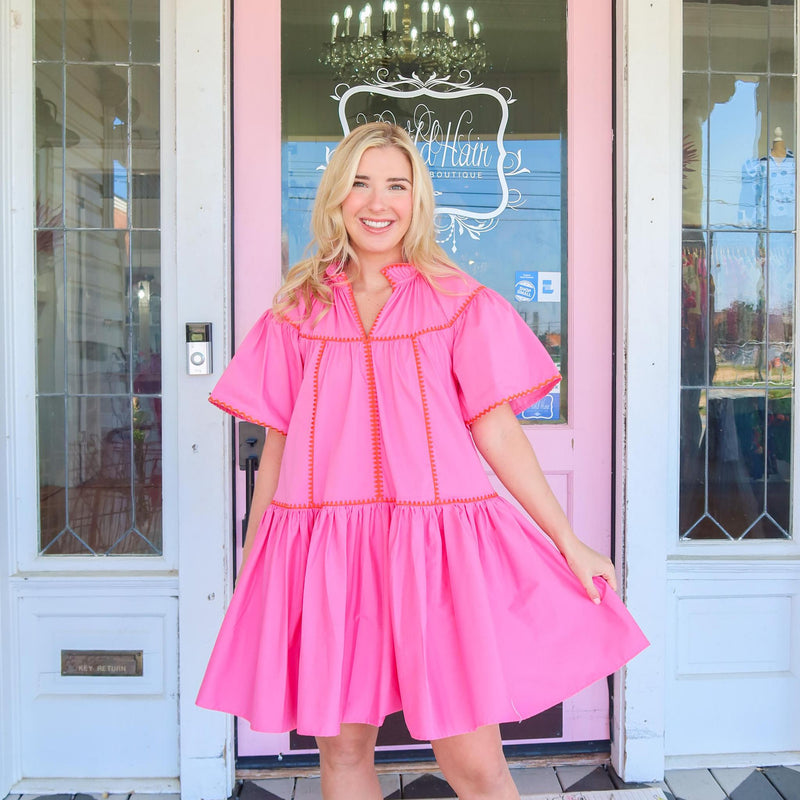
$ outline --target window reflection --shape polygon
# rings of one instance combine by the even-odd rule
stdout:
[[[794,21],[795,3],[766,0],[735,2],[684,2],[684,118],[683,173],[681,469],[680,529],[682,538],[729,540],[790,537],[791,457],[791,411],[793,399],[796,176],[794,149],[796,77],[784,74],[794,70],[794,40],[776,23]]]
[[[337,81],[319,62],[321,39],[308,35],[308,18],[320,16],[316,6],[288,1],[282,4],[282,80],[288,89],[283,96],[283,207],[284,267],[301,259],[308,240],[311,205],[328,153],[343,136],[343,121],[349,128],[368,120],[387,119],[407,127],[432,172],[437,204],[440,243],[460,266],[509,300],[549,351],[565,378],[561,386],[521,416],[524,422],[565,421],[568,370],[566,252],[566,7],[564,0],[527,3],[524,15],[504,3],[485,3],[480,7],[481,36],[494,69],[476,83],[488,89],[499,90],[508,102],[504,108],[495,96],[479,92],[468,74],[442,75],[436,90],[405,94],[394,86],[363,90],[366,83],[387,80],[388,76],[364,75],[348,84],[356,91],[340,106]],[[461,90],[452,91],[456,82],[463,82]],[[444,209],[457,209],[460,214],[447,214]]]

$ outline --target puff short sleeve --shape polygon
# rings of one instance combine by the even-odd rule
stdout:
[[[519,413],[547,394],[561,379],[556,367],[542,344],[509,302],[489,288],[477,293],[455,323],[453,351],[453,367],[458,386],[461,409],[466,424],[470,425],[481,416],[504,402],[509,402],[515,413]]]
[[[209,400],[215,405],[235,416],[286,434],[303,375],[303,363],[298,333],[294,326],[275,317],[271,311],[267,311],[259,319],[246,336],[212,391]]]

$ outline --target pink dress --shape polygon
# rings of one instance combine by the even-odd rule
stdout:
[[[523,719],[546,709],[620,667],[648,644],[616,594],[597,578],[604,602],[593,605],[558,551],[528,519],[493,491],[471,438],[469,426],[483,414],[507,400],[517,413],[547,393],[561,379],[542,345],[506,300],[467,276],[442,279],[438,292],[411,265],[399,264],[383,269],[394,290],[368,335],[363,330],[347,278],[329,272],[334,304],[318,324],[295,317],[280,321],[267,311],[251,330],[212,393],[210,401],[230,413],[287,435],[278,486],[226,614],[201,687],[197,704],[247,718],[254,730],[336,736],[341,721],[380,725],[387,715],[402,708],[411,735],[423,741],[463,733],[487,724]]]

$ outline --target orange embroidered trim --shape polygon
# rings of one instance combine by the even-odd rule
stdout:
[[[272,429],[281,434],[286,436],[288,432],[253,417],[240,410],[233,407],[212,396],[208,397],[209,402],[226,412],[241,419],[254,423],[263,427]]]
[[[368,397],[370,416],[370,429],[373,453],[373,464],[375,495],[377,499],[382,499],[383,493],[383,479],[381,465],[381,447],[379,421],[379,412],[371,341],[367,338],[364,342],[364,348],[368,386]]]
[[[412,501],[396,500],[394,504],[405,506],[419,506],[428,507],[440,505],[461,504],[471,503],[484,501],[498,496],[494,491],[485,495],[466,498],[457,498],[443,499],[428,501]]]
[[[397,282],[386,272],[392,267],[387,267],[380,270],[391,286],[393,291],[397,287]]]
[[[313,378],[313,388],[312,409],[309,434],[309,466],[308,470],[309,480],[308,486],[309,502],[313,504],[314,469],[315,424],[319,394],[319,374],[321,362],[327,343],[323,342],[319,349],[314,369]]]
[[[393,499],[373,499],[348,500],[334,501],[326,501],[319,503],[298,504],[292,503],[288,503],[277,500],[272,500],[272,505],[290,510],[305,510],[320,509],[326,507],[342,507],[364,505],[397,504],[397,501]]]
[[[412,342],[418,378],[419,387],[425,424],[427,441],[435,501],[438,502],[439,498],[439,486],[433,444],[429,411],[425,389],[418,342],[415,337]]]
[[[277,500],[272,501],[272,505],[289,510],[310,510],[331,507],[343,507],[365,505],[388,505],[409,506],[430,507],[442,505],[465,504],[480,502],[494,498],[498,496],[494,491],[485,495],[466,498],[456,498],[425,501],[404,500],[376,498],[355,500],[327,501],[321,503],[303,504],[296,504],[288,503]]]
[[[506,403],[532,393],[548,385],[553,386],[557,384],[561,379],[561,375],[557,374],[530,388],[505,397],[499,400],[486,408],[465,423],[468,427],[483,416],[496,408]]]
[[[409,338],[416,338],[422,335],[446,329],[452,327],[467,307],[478,294],[486,289],[482,284],[473,290],[465,299],[450,319],[445,323],[435,326],[431,326],[409,334],[401,334],[389,335],[381,337],[374,337],[375,341],[390,341]]]
[[[287,319],[286,322],[296,328],[299,337],[311,340],[343,342],[359,342],[367,340],[376,341],[393,341],[405,339],[412,339],[430,333],[444,330],[453,326],[469,304],[480,292],[486,290],[485,286],[481,285],[477,287],[467,296],[462,304],[448,321],[442,324],[425,328],[415,332],[380,336],[372,336],[365,333],[355,305],[355,300],[350,289],[347,293],[349,302],[363,333],[363,337],[347,337],[327,336],[304,332],[299,329],[299,324]],[[383,311],[383,307],[375,321],[375,323]]]

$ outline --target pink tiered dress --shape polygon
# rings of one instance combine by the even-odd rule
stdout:
[[[540,712],[620,667],[648,644],[616,594],[597,578],[604,601],[595,606],[551,542],[528,519],[493,491],[471,438],[470,425],[489,410],[507,401],[517,413],[548,393],[561,378],[543,347],[507,301],[467,276],[446,277],[435,290],[411,265],[401,264],[383,269],[394,290],[369,333],[364,333],[347,277],[328,271],[334,304],[315,326],[316,307],[307,320],[263,315],[245,339],[211,395],[210,401],[232,414],[283,433],[287,436],[278,485],[226,614],[198,696],[199,705],[244,716],[255,730],[336,736],[343,721],[380,725],[387,715],[402,708],[411,735],[424,741],[467,732],[486,724],[523,719]]]

